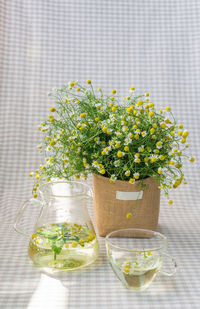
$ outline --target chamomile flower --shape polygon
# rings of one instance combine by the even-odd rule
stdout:
[[[148,134],[147,133],[146,131],[142,131],[141,133],[142,137],[144,137]]]
[[[190,157],[190,162],[194,162],[195,160],[195,158],[194,157]]]
[[[98,165],[98,161],[93,161],[92,164],[93,167],[97,167]]]
[[[122,129],[123,132],[127,132],[128,131],[128,127],[127,126],[123,126]]]
[[[81,113],[80,116],[80,118],[86,118],[87,114],[85,113]]]
[[[139,102],[138,100],[136,104],[139,106],[142,106],[143,105],[143,101],[139,100]]]
[[[127,170],[125,173],[125,174],[127,177],[130,176],[131,173],[130,170]]]
[[[47,152],[50,152],[52,148],[49,146],[45,148],[46,153]]]
[[[134,93],[135,89],[134,87],[130,87],[130,88],[129,92],[132,93]]]
[[[160,155],[159,158],[161,161],[165,160],[165,156],[164,155]]]
[[[184,131],[182,136],[184,137],[182,138],[187,138],[187,137],[189,134],[190,133],[186,130]]]
[[[105,174],[106,173],[105,169],[101,168],[103,169],[100,169],[100,172],[101,174]]]
[[[114,183],[117,179],[116,175],[114,174],[112,174],[109,180],[110,183]]]
[[[128,145],[132,143],[132,139],[130,138],[125,138],[124,143],[124,145]]]
[[[43,128],[41,128],[41,132],[45,132],[48,131],[49,127],[50,126],[43,126]]]
[[[125,153],[121,151],[118,151],[117,154],[118,157],[121,158],[125,155]]]
[[[138,149],[139,152],[144,152],[145,148],[144,149],[144,145],[141,145]]]
[[[165,123],[167,124],[171,124],[171,123],[170,119],[166,118],[165,119]]]
[[[164,129],[167,127],[166,123],[164,122],[163,121],[160,125],[161,128]]]
[[[140,175],[139,173],[134,173],[134,175],[133,175],[136,180],[138,180]]]
[[[104,157],[104,155],[108,155],[109,151],[108,146],[106,150],[106,148],[104,148],[101,153]]]
[[[111,134],[113,130],[110,128],[107,130],[107,134]]]
[[[139,157],[135,157],[134,162],[139,164],[140,162],[141,164],[141,159]]]
[[[154,163],[157,161],[157,156],[156,155],[152,155],[150,158],[151,162]]]
[[[124,151],[129,151],[129,147],[127,146],[125,146],[124,149]]]
[[[71,90],[74,86],[75,85],[74,82],[68,82],[68,89],[70,89]]]
[[[122,135],[122,133],[121,132],[117,132],[115,133],[117,137],[121,137]]]
[[[135,132],[137,134],[141,134],[141,130],[140,129],[136,129]]]
[[[116,160],[115,162],[114,160],[114,165],[115,167],[119,167],[120,165],[120,160]]]
[[[43,147],[43,146],[44,145],[40,144],[36,146],[38,147],[37,148],[41,150]]]
[[[84,157],[83,159],[83,163],[87,163],[87,158]],[[83,155],[85,155],[84,152]]]
[[[128,169],[127,165],[126,164],[123,168],[124,171],[127,171]]]
[[[133,134],[131,133],[129,133],[128,136],[129,139],[132,139],[133,138]]]
[[[162,143],[163,142],[159,141],[156,143],[156,147],[159,149],[163,148],[162,147]]]
[[[131,114],[133,110],[129,107],[129,108],[126,109],[126,112],[129,114]]]
[[[149,112],[149,115],[148,113],[149,117],[153,117],[154,116],[154,112]]]

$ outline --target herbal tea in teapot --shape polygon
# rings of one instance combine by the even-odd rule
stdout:
[[[37,228],[33,234],[29,244],[29,251],[28,249],[29,256],[35,264],[41,267],[51,267],[61,269],[73,270],[74,268],[81,267],[88,264],[90,261],[95,259],[98,255],[98,244],[95,233],[87,224],[83,225],[75,224],[65,222],[63,223],[53,224],[47,225],[41,228]]]
[[[16,219],[15,228],[18,232],[23,233],[19,228],[20,224],[19,219],[21,218],[25,208],[32,203],[33,204],[38,204],[42,206],[40,214],[29,241],[28,254],[35,265],[45,270],[62,271],[74,270],[90,264],[98,257],[99,248],[96,236],[86,205],[86,200],[91,197],[91,193],[90,188],[86,185],[81,183],[69,181],[61,182],[61,181],[44,184],[40,186],[39,193],[40,199],[36,201],[32,199],[26,202],[21,209]]]

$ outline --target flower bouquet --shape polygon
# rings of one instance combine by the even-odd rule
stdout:
[[[122,100],[118,97],[115,89],[113,89],[110,96],[104,94],[100,87],[96,92],[90,80],[87,80],[87,85],[83,86],[76,82],[70,82],[59,89],[55,89],[49,95],[55,99],[56,106],[50,108],[50,117],[37,128],[45,134],[42,142],[38,147],[40,151],[45,153],[45,164],[40,166],[34,173],[30,173],[30,176],[35,176],[36,180],[33,190],[33,196],[37,198],[37,188],[40,182],[49,181],[53,178],[68,179],[77,179],[82,178],[87,179],[88,174],[92,174],[100,180],[106,179],[106,188],[109,184],[113,187],[118,181],[123,183],[123,191],[130,191],[130,185],[138,187],[132,191],[147,190],[149,185],[145,182],[150,178],[158,188],[163,190],[168,199],[169,204],[173,203],[169,196],[169,191],[186,182],[182,169],[184,157],[188,158],[192,163],[195,158],[187,156],[186,151],[189,145],[187,143],[188,131],[184,129],[182,124],[178,124],[174,117],[170,107],[157,111],[154,104],[149,98],[149,93],[135,96],[135,87],[130,87],[129,95]],[[127,221],[133,220],[140,202],[139,197],[132,200],[128,208],[124,207],[119,219],[125,216],[127,228]],[[114,210],[110,212],[109,222]],[[101,202],[107,199],[104,195]],[[138,201],[138,207],[134,206]]]

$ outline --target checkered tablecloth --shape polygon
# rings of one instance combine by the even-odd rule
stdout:
[[[177,309],[200,308],[200,206],[199,163],[200,71],[200,1],[195,0],[74,0],[0,0],[0,161],[0,309],[42,309],[113,308],[117,309],[148,308]],[[196,157],[196,164],[186,164],[185,171],[189,184],[175,191],[173,195],[174,205],[170,207],[164,197],[161,201],[161,210],[158,230],[169,238],[168,252],[176,258],[179,266],[176,276],[172,277],[157,276],[149,289],[141,293],[136,293],[125,289],[116,278],[110,267],[106,258],[104,239],[100,237],[100,258],[90,268],[79,273],[63,274],[58,278],[53,278],[41,273],[31,265],[27,256],[27,241],[14,232],[12,224],[22,202],[31,196],[32,181],[28,177],[29,171],[35,170],[43,159],[36,148],[40,140],[40,134],[37,130],[37,125],[47,117],[52,101],[45,95],[53,87],[59,86],[70,80],[84,81],[91,78],[95,87],[102,87],[107,92],[115,87],[122,96],[133,84],[139,93],[149,91],[154,102],[160,107],[171,106],[178,121],[183,123],[190,133],[190,153]],[[31,223],[34,218],[34,210],[25,218]],[[92,204],[89,210],[92,217]]]

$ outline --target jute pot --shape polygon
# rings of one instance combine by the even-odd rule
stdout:
[[[115,183],[110,183],[108,178],[94,174],[93,175],[94,197],[94,214],[99,236],[105,236],[112,231],[125,228],[141,228],[145,229],[156,230],[158,223],[160,200],[160,191],[158,187],[158,183],[152,178],[146,178],[143,182],[147,187],[141,190],[140,181],[136,181],[133,185],[126,181],[117,180]],[[134,207],[133,216],[127,220],[126,214],[132,212]]]

